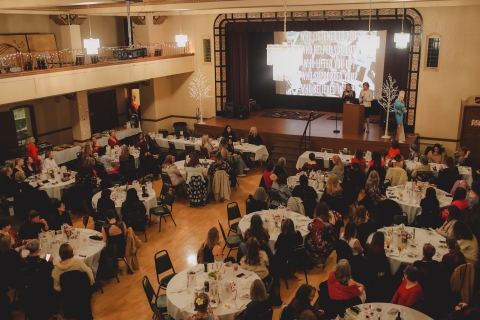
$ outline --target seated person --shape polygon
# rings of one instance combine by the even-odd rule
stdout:
[[[13,177],[15,177],[16,173],[19,171],[24,171],[23,166],[24,166],[24,162],[23,158],[16,158],[15,161],[15,165],[13,169]]]
[[[185,183],[185,181],[181,175],[180,171],[177,167],[173,162],[173,156],[171,155],[167,155],[162,166],[162,171],[163,173],[167,173],[174,187]]]
[[[263,173],[263,177],[266,187],[267,194],[269,192],[270,192],[273,182],[273,181],[271,178],[272,175],[275,167],[273,163],[272,162],[268,162],[266,166],[266,170]]]
[[[230,165],[226,162],[224,160],[220,152],[215,156],[215,162],[212,163],[209,168],[208,173],[213,181],[215,173],[218,171],[223,170],[227,172],[227,175],[232,170]]]
[[[43,167],[41,168],[48,170],[53,170],[57,168],[58,168],[58,166],[55,161],[54,159],[54,155],[53,151],[46,151],[45,154],[45,158],[43,162]]]
[[[382,233],[384,232],[376,231],[373,236],[371,242],[366,249],[365,255],[371,262],[371,264],[375,269],[377,276],[380,277],[384,275],[390,275],[391,273],[390,264],[385,252],[385,235]]]
[[[56,212],[50,217],[49,224],[50,229],[55,230],[61,230],[61,226],[65,224],[72,226],[72,221],[70,215],[68,211],[65,211],[65,204],[61,201],[57,200],[54,204],[54,208],[56,209]]]
[[[440,273],[441,277],[440,278],[444,280],[446,285],[449,285],[451,276],[456,268],[461,265],[466,263],[465,256],[460,250],[460,248],[455,239],[447,238],[446,241],[447,247],[449,251],[442,257],[442,261],[440,263]]]
[[[108,145],[112,148],[113,148],[117,145],[120,145],[119,141],[116,137],[116,133],[113,129],[109,134],[110,136],[108,140]]]
[[[342,259],[338,261],[334,271],[329,274],[327,282],[328,286],[328,294],[332,300],[347,300],[359,296],[363,303],[365,301],[366,296],[365,291],[365,287],[361,284],[354,281],[351,276],[351,266],[347,259]]]
[[[313,218],[315,208],[317,204],[317,198],[318,196],[316,190],[312,187],[308,185],[308,179],[305,175],[301,175],[299,179],[299,185],[295,186],[292,192],[292,197],[297,197],[301,199],[303,203],[306,216]]]
[[[436,195],[436,191],[433,187],[428,187],[425,193],[425,198],[420,201],[421,213],[416,218],[423,228],[432,228],[434,229],[441,225],[440,207],[439,202]]]
[[[352,250],[354,256],[361,255],[362,255],[363,251],[362,245],[361,245],[359,240],[356,238],[357,234],[356,226],[354,222],[353,221],[349,221],[345,227],[345,232],[340,235],[340,239],[344,241],[349,245]]]
[[[414,178],[416,177],[418,172],[421,172],[432,171],[432,169],[430,165],[428,163],[428,157],[424,155],[423,154],[420,158],[420,164],[416,165],[418,166],[412,171],[411,177]]]
[[[294,251],[295,247],[303,244],[303,238],[299,230],[295,231],[295,227],[293,221],[287,218],[283,222],[281,227],[281,231],[275,244],[275,253],[274,258],[277,266],[282,266],[286,264],[288,260],[294,258]]]
[[[98,153],[98,150],[101,146],[99,142],[95,136],[92,136],[91,139],[91,149],[92,153]]]
[[[268,266],[269,264],[269,260],[266,252],[260,249],[260,244],[255,237],[250,237],[246,243],[246,249],[245,256],[242,257],[240,263],[241,267],[249,271],[256,273],[262,280],[267,278],[269,274]]]
[[[423,292],[422,288],[418,282],[419,276],[419,272],[417,268],[412,265],[410,265],[405,268],[403,281],[391,300],[391,304],[396,304],[414,309],[415,309],[421,312],[421,305],[423,298]]]
[[[262,187],[258,187],[255,191],[253,195],[249,195],[249,201],[250,199],[249,208],[249,212],[246,214],[263,210],[268,210],[268,206],[267,202],[268,196],[264,188]]]
[[[334,166],[330,172],[336,175],[340,181],[342,181],[344,180],[344,166],[340,156],[336,155],[333,155],[332,157],[332,161],[334,165]],[[362,156],[363,158],[363,153]]]
[[[264,283],[261,280],[257,279],[252,282],[250,289],[250,296],[251,302],[247,304],[246,308],[241,315],[241,320],[255,320],[260,316],[267,313],[268,311],[272,309],[272,302],[268,298],[268,297]]]
[[[318,165],[315,159],[315,155],[313,152],[309,154],[309,161],[308,161],[302,166],[301,171],[307,172],[308,173],[312,171],[317,171],[318,169]]]
[[[260,244],[268,244],[269,238],[270,240],[270,235],[267,229],[263,227],[263,221],[260,215],[259,214],[255,214],[251,217],[250,222],[250,226],[245,232],[243,238],[243,243],[246,243],[249,238],[251,237],[255,237]],[[243,252],[245,252],[244,248],[241,243],[240,248],[241,248]]]
[[[457,240],[457,244],[459,245],[460,250],[464,255],[466,261],[476,266],[478,259],[478,243],[476,237],[472,233],[468,226],[462,221],[457,221],[454,225],[452,234],[453,238]]]
[[[436,251],[435,247],[429,243],[425,243],[423,247],[423,256],[422,260],[418,260],[413,263],[414,267],[416,267],[419,273],[419,281],[423,288],[424,284],[422,282],[422,277],[429,275],[437,275],[439,271],[440,265],[438,261],[433,260],[433,256],[435,255]]]
[[[456,163],[457,163],[461,166],[467,166],[471,167],[472,165],[472,163],[469,157],[470,155],[470,151],[466,146],[462,146],[456,153],[455,156],[457,157],[456,159]]]
[[[428,159],[429,163],[445,164],[445,154],[442,150],[442,149],[441,145],[437,143],[436,145],[435,143],[433,150],[430,150],[427,155]]]
[[[316,293],[316,289],[310,285],[306,284],[302,284],[298,289],[295,296],[292,300],[288,305],[288,315],[282,315],[281,320],[286,319],[299,319],[301,314],[306,310],[310,310],[315,315],[315,319],[320,320],[326,319],[323,316],[323,310],[316,309],[315,307],[311,305]]]
[[[272,190],[276,190],[279,196],[280,200],[280,202],[277,201],[272,199],[271,204],[274,206],[286,205],[288,200],[291,196],[291,192],[287,184],[287,178],[286,174],[281,174],[281,175],[277,177],[274,181],[272,185]]]
[[[409,145],[409,155],[407,159],[407,160],[412,161],[418,161],[419,157],[418,149],[418,145],[414,143]]]
[[[330,174],[327,182],[326,183],[325,190],[320,201],[326,203],[328,207],[332,210],[336,211],[342,215],[342,216],[348,213],[348,208],[345,203],[343,196],[343,191],[342,187],[338,178],[335,174]]]
[[[195,296],[194,305],[196,313],[195,314],[188,317],[187,320],[220,320],[218,316],[214,316],[212,310],[213,310],[210,306],[210,299],[207,293],[201,292],[201,294],[200,292],[196,298]]]
[[[278,176],[283,173],[284,174],[288,176],[285,170],[286,160],[284,157],[280,157],[277,162],[277,164],[274,169],[273,173]]]
[[[365,172],[366,162],[366,160],[363,155],[363,150],[361,149],[357,149],[355,153],[355,156],[351,158],[351,162],[352,164],[357,163],[361,166],[360,167],[361,172]]]
[[[44,219],[40,219],[40,214],[34,210],[29,211],[29,218],[21,224],[19,232],[19,239],[37,239],[39,234],[42,233],[42,229],[44,231],[50,230],[47,221]]]
[[[259,134],[258,135],[257,128],[255,127],[251,127],[248,138],[248,143],[251,144],[256,145],[258,146],[263,145],[263,141]]]
[[[103,241],[107,243],[111,243],[116,244],[115,241],[112,241],[114,237],[122,235],[125,239],[127,232],[127,228],[124,222],[116,220],[116,215],[115,211],[111,210],[107,210],[106,215],[107,220],[106,224],[102,228],[102,233]]]
[[[7,198],[13,197],[14,195],[15,183],[13,175],[13,171],[11,167],[10,166],[6,166],[1,169],[0,170],[0,194],[1,194]]]
[[[399,143],[398,140],[392,140],[391,142],[391,146],[388,152],[388,153],[385,158],[387,159],[391,159],[395,157],[396,155],[400,155]]]
[[[104,189],[101,191],[101,195],[97,202],[97,211],[101,212],[104,216],[108,209],[110,209],[115,211],[116,210],[115,206],[115,202],[111,199],[111,196],[112,190],[108,189]]]
[[[222,248],[220,245],[220,241],[219,232],[216,227],[212,227],[208,232],[207,238],[205,242],[204,241],[197,253],[197,263],[201,264],[204,263],[214,263],[216,259],[223,260]]]
[[[452,238],[453,228],[456,222],[462,220],[462,216],[460,210],[458,207],[450,205],[446,210],[448,214],[447,220],[444,223],[441,227],[436,229],[436,232],[441,235],[447,238]]]
[[[468,210],[469,206],[468,201],[466,198],[467,193],[465,189],[463,188],[458,187],[455,191],[453,197],[451,205],[455,206],[459,208],[462,215],[462,218],[465,217],[466,211]]]
[[[387,173],[385,177],[385,184],[389,179],[391,186],[393,186],[401,185],[408,181],[408,177],[405,170],[403,168],[403,163],[402,166],[394,166],[391,168],[387,170]],[[395,157],[395,161],[399,163],[403,159],[401,155],[396,155]]]
[[[92,285],[96,282],[91,268],[86,265],[83,261],[75,257],[74,258],[73,248],[68,244],[62,244],[59,249],[59,255],[61,260],[55,264],[54,270],[52,272],[52,277],[54,281],[54,290],[61,292],[60,279],[61,275],[66,272],[73,271],[79,271],[87,273],[90,280],[90,285]]]
[[[127,190],[127,192],[125,201],[122,203],[121,212],[122,216],[122,220],[128,225],[130,224],[130,217],[132,214],[141,217],[146,217],[146,208],[144,204],[139,199],[137,191],[133,188]],[[111,210],[115,216],[117,211]]]
[[[357,208],[355,213],[353,217],[353,221],[356,226],[357,235],[356,237],[360,243],[361,247],[365,247],[368,238],[370,234],[374,232],[380,228],[380,226],[378,223],[371,221],[367,210],[363,205],[359,205]]]
[[[115,161],[115,157],[106,155],[106,149],[105,147],[101,147],[100,149],[99,147],[98,158],[99,156],[98,161],[103,164],[105,170],[107,174],[114,174],[118,173],[119,170],[117,166],[113,167],[111,163]]]

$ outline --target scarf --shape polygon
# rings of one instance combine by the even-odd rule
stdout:
[[[346,300],[354,297],[359,295],[360,291],[356,285],[345,286],[338,282],[334,273],[332,271],[328,277],[327,283],[328,285],[328,292],[331,299],[336,300]]]

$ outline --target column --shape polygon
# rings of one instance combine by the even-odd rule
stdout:
[[[141,110],[142,118],[141,123],[143,132],[158,132],[158,129],[166,129],[170,131],[172,130],[172,121],[171,116],[172,112],[171,99],[171,86],[170,77],[163,77],[150,80],[149,85],[140,84]]]
[[[90,139],[91,133],[89,111],[87,92],[85,91],[76,92],[76,99],[69,101],[70,107],[70,111],[72,127],[72,131],[74,144],[78,145],[82,145]]]
[[[83,47],[80,30],[80,25],[61,25],[60,28],[61,42],[61,46],[59,46],[59,49],[82,49]]]

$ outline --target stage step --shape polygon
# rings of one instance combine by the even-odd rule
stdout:
[[[279,138],[277,138],[277,139],[274,145],[274,148],[278,146],[278,147],[283,146],[281,147],[295,148],[299,148],[300,139]],[[311,143],[312,142],[307,140],[306,146],[307,144],[307,151],[310,146]],[[304,142],[302,142],[302,149],[304,145]]]

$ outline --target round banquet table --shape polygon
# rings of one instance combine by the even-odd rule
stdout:
[[[87,238],[87,242],[81,246],[80,239],[75,240],[71,239],[67,242],[74,248],[74,256],[84,262],[88,266],[92,269],[93,273],[96,274],[98,268],[101,251],[105,246],[105,242],[89,239],[90,236],[99,234],[94,230],[88,229],[76,228],[74,232],[77,230],[79,230],[81,234]],[[61,260],[59,256],[58,250],[52,250],[52,254],[55,264]],[[44,258],[47,252],[46,247],[42,242],[41,249],[39,254],[41,258]],[[55,240],[58,240],[60,244],[66,242],[66,238],[64,238],[62,234],[58,234],[55,236]],[[30,253],[26,250],[22,250],[22,256],[26,257]],[[40,238],[41,243],[43,238]]]
[[[469,186],[473,181],[472,173],[472,169],[471,167],[463,166],[458,166],[459,173],[462,177],[462,179],[466,181]],[[443,164],[429,163],[434,177],[437,178],[440,170],[447,167],[446,164]],[[413,171],[420,163],[421,162],[416,162],[409,160],[411,161],[406,161],[406,163],[407,169]]]
[[[159,206],[157,205],[156,192],[152,189],[147,189],[149,197],[143,199],[141,190],[137,192],[139,199],[144,203],[146,210],[148,216],[148,214],[150,209]],[[125,201],[126,194],[125,190],[120,193],[116,193],[115,188],[109,188],[112,190],[111,199],[114,200],[116,210],[120,218],[122,217],[121,212],[121,207],[123,202]],[[93,195],[92,202],[93,208],[97,208],[97,202],[101,195],[101,191]],[[124,190],[126,186],[122,186],[121,189]]]
[[[135,168],[137,168],[138,170],[139,164],[139,160],[140,152],[139,150],[135,150],[135,151],[132,155],[134,156],[135,164]],[[112,163],[113,166],[120,166],[120,162],[119,157],[116,156],[114,161]]]
[[[409,193],[404,188],[402,201],[399,197],[399,190],[398,186],[395,187],[389,187],[386,193],[386,197],[393,200],[398,203],[404,212],[407,213],[408,219],[408,223],[412,224],[415,220],[416,215],[421,212],[420,202],[415,199],[409,199]],[[440,208],[449,206],[454,198],[445,196],[449,193],[440,189],[436,189],[437,198],[440,204]],[[411,186],[411,182],[407,182],[407,186]]]
[[[294,222],[295,230],[299,230],[304,240],[309,231],[308,230],[308,224],[313,220],[307,217],[295,212],[287,211],[287,218],[290,214],[290,219]],[[255,214],[259,214],[264,222],[266,217],[268,217],[268,210],[261,210],[263,211],[254,212],[243,216],[238,225],[238,234],[242,234],[243,237],[245,232],[250,226],[251,217]],[[277,240],[280,233],[280,229],[276,228],[274,232],[270,232],[270,239],[268,244],[273,253],[275,245]],[[269,229],[268,225],[264,225],[265,228]]]
[[[389,311],[393,309],[399,310],[401,315],[402,319],[429,320],[433,320],[430,317],[414,309],[402,306],[396,304],[386,303],[370,303],[366,304],[360,304],[355,306],[361,310],[358,316],[354,316],[350,314],[344,319],[348,320],[359,319],[357,320],[366,319],[395,319],[397,315],[396,313],[394,316],[389,315]],[[380,318],[378,316],[379,314],[376,310],[372,312],[372,308],[376,308],[377,306],[381,306]],[[369,318],[365,318],[368,314]]]
[[[76,172],[71,171],[72,175],[68,181],[57,181],[53,179],[48,179],[49,182],[40,187],[39,190],[44,190],[50,198],[54,198],[61,199],[62,193],[62,189],[66,188],[64,187],[69,187],[75,183],[75,176]],[[30,177],[26,179],[28,180],[30,184],[31,185],[35,187],[39,181],[34,181],[35,178],[31,177]]]
[[[204,264],[182,271],[173,277],[170,281],[167,287],[167,309],[169,316],[177,320],[182,320],[186,319],[191,315],[195,314],[193,303],[194,301],[194,289],[188,294],[187,287],[187,271],[193,270],[196,274],[196,286],[203,288],[204,281],[207,281],[207,273],[204,272]],[[233,273],[233,278],[237,283],[237,299],[233,300],[233,293],[229,299],[220,302],[214,309],[214,314],[222,320],[234,320],[236,315],[240,314],[251,300],[239,296],[243,294],[249,294],[251,283],[255,280],[260,278],[253,272],[245,270],[239,266],[237,271]],[[240,279],[235,276],[241,273],[245,274]]]
[[[436,253],[433,258],[434,260],[441,261],[443,257],[449,251],[444,243],[440,243],[440,241],[445,241],[445,238],[434,231],[419,228],[407,227],[404,229],[411,234],[415,228],[415,239],[413,244],[412,239],[408,239],[408,242],[403,250],[399,255],[397,243],[397,238],[393,232],[399,228],[397,227],[380,228],[377,230],[387,234],[387,229],[392,229],[392,239],[389,250],[385,246],[386,252],[386,256],[389,261],[392,274],[396,274],[402,264],[408,265],[413,263],[418,260],[421,260],[423,255],[423,245],[426,243],[430,243],[436,248]],[[367,240],[366,243],[370,243],[373,236],[373,232]]]
[[[313,187],[315,190],[317,194],[317,203],[322,197],[325,183],[322,182],[317,180],[311,179],[309,179],[308,182],[309,186]],[[293,191],[294,187],[299,184],[299,179],[302,174],[303,173],[298,173],[294,176],[289,176],[287,179],[287,185],[289,189]],[[328,181],[328,176],[325,177],[326,181]]]

